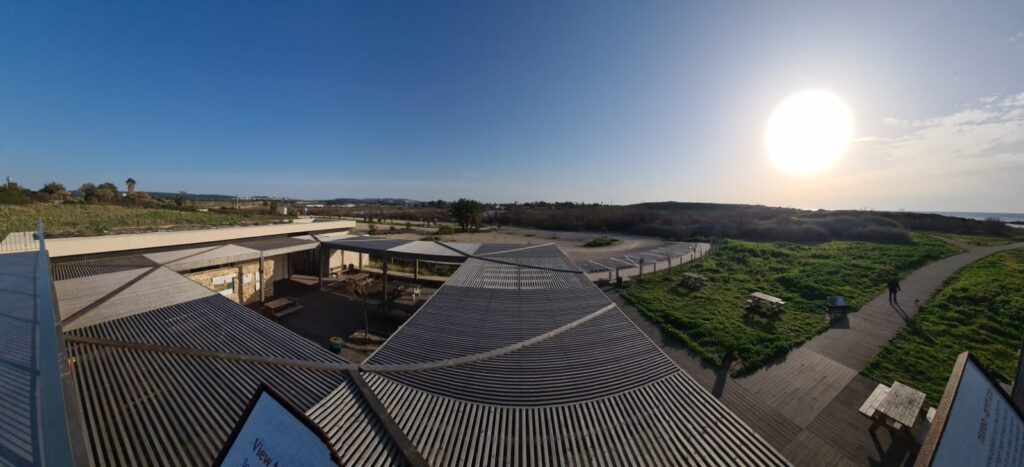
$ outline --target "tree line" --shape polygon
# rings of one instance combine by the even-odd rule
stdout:
[[[136,190],[137,181],[129,177],[125,182],[125,191],[120,190],[118,186],[110,181],[97,184],[90,182],[83,183],[76,191],[68,190],[63,184],[53,181],[45,184],[38,190],[29,189],[9,180],[0,187],[0,204],[19,204],[60,202],[58,203],[113,204],[138,207],[168,207],[187,208],[193,205],[191,197],[185,192],[180,192],[172,198],[168,199],[151,197],[148,193]]]

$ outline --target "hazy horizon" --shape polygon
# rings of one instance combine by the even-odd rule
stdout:
[[[469,197],[491,202],[544,200],[626,204],[667,200],[841,209],[1016,213],[1024,210],[1024,31],[1024,3],[1007,1],[956,4],[869,2],[853,4],[735,2],[707,4],[585,2],[295,3],[71,4],[36,2],[0,6],[0,173],[32,189],[54,180],[74,189],[84,182],[139,180],[138,190],[293,197],[305,199],[394,197],[424,200]],[[776,106],[790,95],[811,89],[825,90],[843,99],[852,117],[852,143],[838,161],[811,175],[793,175],[774,166],[765,149],[766,125]]]

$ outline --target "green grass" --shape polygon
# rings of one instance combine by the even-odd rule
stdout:
[[[810,245],[786,243],[763,243],[733,240],[725,240],[706,259],[673,270],[672,275],[660,274],[630,283],[621,294],[669,334],[711,362],[720,364],[731,349],[741,364],[738,374],[751,372],[831,326],[823,309],[825,296],[835,294],[846,296],[849,304],[856,308],[880,294],[890,274],[903,275],[932,261],[955,254],[961,250],[933,237],[915,234],[911,244],[886,244],[844,241],[836,241]],[[782,298],[787,304],[784,312],[773,318],[746,311],[746,298],[755,290]],[[677,286],[684,269],[708,277],[708,284],[700,290],[692,291]]]
[[[12,232],[25,231],[36,231],[36,220],[42,217],[46,234],[50,236],[98,235],[111,232],[122,228],[153,229],[170,226],[217,226],[236,225],[248,222],[276,220],[283,216],[257,215],[246,215],[234,213],[199,212],[158,209],[134,208],[114,205],[56,204],[37,203],[26,205],[0,205],[0,240]]]
[[[615,238],[607,236],[602,236],[593,239],[587,242],[582,245],[584,247],[600,247],[609,246],[615,244],[619,242],[619,240]]]
[[[868,376],[887,385],[897,380],[923,391],[927,394],[929,403],[935,405],[939,403],[957,356],[964,351],[969,351],[1001,381],[1010,382],[1014,376],[1021,337],[1021,324],[1024,319],[1024,250],[1014,250],[993,255],[966,267],[949,279],[943,286],[921,309],[911,322],[874,357],[863,372]]]

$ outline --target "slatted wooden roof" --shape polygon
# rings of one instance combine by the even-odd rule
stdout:
[[[205,465],[213,460],[259,383],[268,383],[285,394],[319,424],[347,465],[393,465],[422,460],[431,465],[786,465],[786,460],[678,367],[553,245],[477,246],[362,240],[360,245],[325,243],[329,248],[400,249],[403,255],[458,257],[464,263],[444,286],[363,365],[353,365],[219,295],[194,292],[185,278],[164,267],[119,271],[59,281],[56,288],[71,321],[65,331],[87,427],[90,456],[97,465]]]
[[[506,245],[502,249],[480,247],[465,255],[464,263],[436,294],[360,368],[373,391],[425,460],[432,465],[786,465],[788,461],[670,360],[554,245]],[[360,461],[385,464],[395,459],[381,456]],[[328,430],[335,428],[331,420],[321,417],[317,421]],[[325,399],[316,410],[329,412],[331,402]],[[396,246],[382,242],[379,246],[390,251]]]
[[[65,319],[77,317],[65,327],[65,337],[86,425],[89,456],[95,465],[209,465],[217,455],[259,384],[267,383],[282,393],[304,411],[327,399],[344,408],[346,427],[345,436],[336,436],[358,452],[366,441],[387,452],[395,449],[361,394],[354,389],[348,370],[354,366],[317,345],[166,268],[159,266],[144,270],[99,274],[56,282]]]

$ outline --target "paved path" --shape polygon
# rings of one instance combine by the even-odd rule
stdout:
[[[746,377],[736,379],[715,366],[704,363],[701,358],[664,334],[638,311],[609,289],[609,296],[684,369],[797,465],[901,465],[913,459],[912,444],[894,436],[888,429],[875,426],[856,410],[875,387],[874,381],[859,374],[870,360],[918,311],[920,306],[954,273],[963,267],[996,252],[1024,247],[1024,243],[995,247],[972,246],[950,241],[968,251],[929,264],[915,271],[901,281],[900,307],[888,304],[888,293],[884,292],[822,333],[773,363]]]

